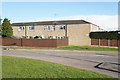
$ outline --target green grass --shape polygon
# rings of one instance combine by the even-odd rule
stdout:
[[[42,48],[44,47],[15,47],[9,46],[11,47],[1,47],[4,48],[17,49],[36,49],[49,50],[79,50],[83,51],[81,50],[90,51],[117,51],[119,49],[117,48],[103,47],[99,47],[89,46],[67,46],[55,48],[50,48],[46,47]]]
[[[1,57],[3,58],[3,64],[2,62],[3,70],[3,78],[112,78],[112,77],[105,75],[90,71],[80,69],[72,67],[59,64],[58,64],[44,61],[32,59],[22,58],[15,57],[5,56]]]
[[[63,47],[59,47],[58,49],[71,50],[82,50],[95,51],[117,51],[119,49],[117,48],[104,47],[100,47],[88,46],[65,46]]]
[[[6,46],[8,47],[5,46],[3,47],[1,48],[3,48],[16,49],[57,49],[55,48],[49,47],[51,48],[47,47],[25,47],[13,46]]]

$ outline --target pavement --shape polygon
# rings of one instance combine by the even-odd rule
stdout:
[[[119,77],[119,73],[118,72],[106,69],[102,69],[105,68],[106,68],[105,64],[106,62],[109,67],[110,66],[112,65],[109,65],[108,64],[109,63],[113,63],[118,64],[118,52],[116,51],[80,51],[72,50],[74,51],[68,50],[37,50],[39,49],[35,50],[34,49],[32,50],[28,50],[19,49],[15,50],[4,50],[2,51],[2,55],[13,56],[22,57],[36,59],[47,61],[48,61],[52,62],[66,65],[82,69],[90,70],[96,72],[103,74],[112,76],[117,78]],[[104,65],[103,64],[102,64],[102,68],[96,67],[100,63],[104,63]],[[112,64],[113,67],[111,68],[115,68],[114,67]],[[114,69],[117,70],[117,68]]]

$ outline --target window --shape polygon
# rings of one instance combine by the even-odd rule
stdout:
[[[30,26],[29,29],[30,30],[34,30],[34,26]]]
[[[52,30],[55,30],[55,26],[52,26]]]
[[[20,32],[22,30],[24,30],[24,28],[25,27],[21,26],[19,28]]]
[[[65,26],[58,26],[58,29],[61,30],[65,30]]]
[[[44,26],[44,30],[50,30],[50,26]]]

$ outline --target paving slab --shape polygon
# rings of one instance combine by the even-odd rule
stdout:
[[[101,62],[103,63],[100,63],[94,67],[107,70],[120,73],[119,68],[120,64],[116,63],[105,62]]]

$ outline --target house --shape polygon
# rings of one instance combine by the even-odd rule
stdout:
[[[102,29],[98,26],[89,22],[88,22],[84,20],[64,20],[60,21],[49,21],[33,22],[26,22],[16,23],[12,23],[13,33],[14,36],[23,37],[31,38],[34,37],[39,36],[42,38],[40,39],[49,38],[54,38],[52,39],[56,38],[60,39],[63,38],[68,37],[68,41],[69,45],[80,46],[86,45],[87,46],[91,45],[91,39],[89,37],[89,33],[93,31],[103,31],[103,29]]]

